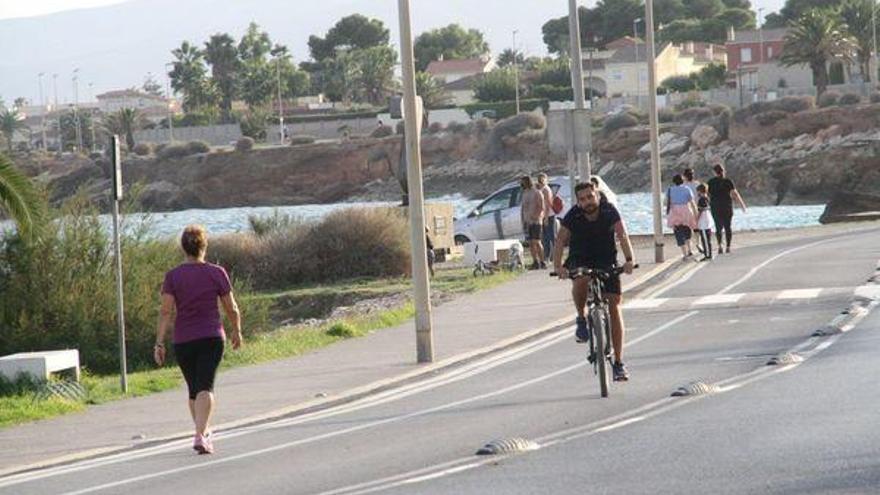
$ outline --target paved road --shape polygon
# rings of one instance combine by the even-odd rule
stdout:
[[[809,335],[847,307],[855,294],[874,296],[872,287],[862,287],[880,260],[880,232],[875,230],[801,242],[796,240],[745,248],[698,268],[687,281],[637,296],[627,314],[630,346],[626,358],[633,375],[631,383],[613,386],[611,399],[599,399],[597,385],[568,329],[440,375],[340,408],[223,433],[217,439],[218,454],[198,457],[180,442],[0,481],[0,493],[332,493],[387,491],[394,493],[717,493],[871,491],[880,477],[872,447],[877,440],[871,413],[876,410],[878,393],[870,387],[878,369],[872,358],[879,345],[875,330],[880,320],[874,313],[847,335],[807,341]],[[492,438],[523,437],[543,446],[534,452],[496,459],[473,456],[476,449]],[[700,398],[669,398],[671,391],[694,380],[721,385],[722,393]],[[764,367],[767,358],[805,342],[806,362],[794,367]]]

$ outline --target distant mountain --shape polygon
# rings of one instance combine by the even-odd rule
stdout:
[[[0,95],[8,103],[20,95],[39,103],[38,72],[46,72],[43,85],[47,101],[52,99],[52,73],[58,73],[58,101],[67,103],[73,99],[72,70],[80,68],[79,101],[91,100],[87,83],[94,83],[93,93],[141,85],[148,71],[164,86],[164,64],[173,60],[170,51],[186,39],[201,44],[214,32],[230,32],[238,39],[251,20],[257,22],[275,41],[288,45],[297,62],[308,59],[307,38],[312,34],[322,34],[341,17],[355,12],[380,19],[391,29],[393,45],[399,43],[397,2],[393,0],[133,0],[125,3],[98,8],[65,12],[38,17],[0,20]],[[545,54],[540,28],[548,19],[566,14],[568,4],[561,0],[412,0],[414,34],[454,22],[483,31],[496,54],[511,45],[512,30],[518,29],[518,45],[530,54]]]

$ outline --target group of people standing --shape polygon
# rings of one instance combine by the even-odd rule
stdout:
[[[551,258],[556,232],[556,214],[562,210],[561,200],[548,184],[548,175],[541,173],[537,175],[535,182],[530,176],[521,176],[520,183],[522,188],[521,219],[525,236],[533,261],[530,269],[547,269],[547,261]]]
[[[734,209],[734,200],[746,212],[746,206],[733,181],[727,177],[724,166],[719,162],[713,166],[714,176],[704,184],[695,179],[693,169],[688,168],[673,177],[673,185],[668,188],[666,198],[667,225],[672,229],[684,260],[690,259],[694,256],[692,246],[692,234],[696,233],[700,239],[696,249],[703,254],[701,262],[713,259],[712,226],[714,224],[717,243],[717,254],[731,253],[732,229],[732,221]]]

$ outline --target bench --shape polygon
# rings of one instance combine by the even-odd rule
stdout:
[[[80,382],[80,365],[78,349],[63,350],[19,353],[0,357],[0,375],[11,381],[15,381],[20,374],[29,375],[38,380],[48,381],[51,373],[72,369],[77,382]]]

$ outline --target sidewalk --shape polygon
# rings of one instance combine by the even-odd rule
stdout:
[[[302,408],[339,400],[433,370],[547,330],[560,323],[571,324],[573,319],[569,284],[549,277],[547,271],[534,271],[502,286],[458,298],[433,309],[434,364],[416,365],[415,332],[412,322],[375,332],[365,337],[343,341],[303,356],[226,371],[218,377],[216,390],[218,405],[213,422],[217,430],[293,412]],[[24,469],[131,447],[141,443],[174,437],[189,437],[191,429],[183,388],[172,391],[90,407],[85,412],[0,430],[0,476]],[[653,264],[654,253],[651,238],[634,239],[637,260],[641,266],[635,275],[623,278],[625,290],[682,266],[674,242],[666,241],[666,264]],[[792,232],[769,238],[806,237],[844,232],[851,229],[817,229],[799,234]],[[738,246],[769,241],[766,233],[744,234],[737,239]]]

